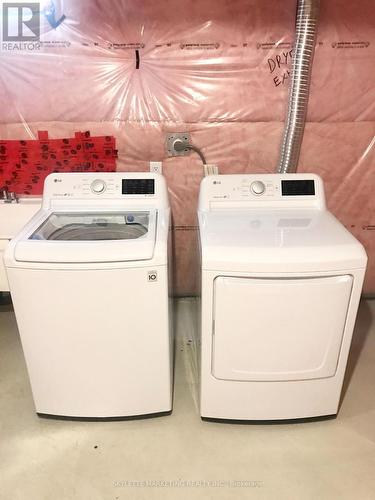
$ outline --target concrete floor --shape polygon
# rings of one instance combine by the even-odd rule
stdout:
[[[375,500],[375,301],[362,301],[350,357],[341,410],[336,420],[290,425],[244,425],[209,423],[200,421],[197,405],[197,369],[194,358],[194,320],[195,300],[182,298],[176,305],[178,318],[176,375],[174,413],[170,416],[153,419],[120,422],[90,423],[44,420],[35,415],[25,366],[12,308],[0,306],[0,500],[44,500],[189,499],[242,499],[313,500],[337,499]],[[127,481],[149,481],[147,486],[130,485]],[[234,481],[248,481],[236,486]],[[167,487],[167,481],[175,481]]]

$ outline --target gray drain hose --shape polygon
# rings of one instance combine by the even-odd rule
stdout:
[[[296,33],[289,100],[288,108],[283,139],[282,143],[278,168],[279,173],[295,172],[297,168],[303,136],[306,118],[309,95],[312,65],[316,40],[318,25],[319,4],[321,0],[298,0],[297,10]]]

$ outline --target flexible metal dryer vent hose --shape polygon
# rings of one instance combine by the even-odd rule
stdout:
[[[297,9],[296,34],[288,108],[283,139],[282,143],[278,168],[279,173],[295,172],[297,168],[303,136],[306,118],[309,95],[312,65],[316,40],[320,0],[298,0]]]

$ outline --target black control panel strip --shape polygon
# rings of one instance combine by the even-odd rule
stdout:
[[[305,180],[282,180],[281,182],[282,192],[282,196],[311,196],[315,195],[315,184],[314,180],[307,179]]]
[[[155,195],[155,179],[122,179],[122,195]]]

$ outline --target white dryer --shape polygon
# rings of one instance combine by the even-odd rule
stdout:
[[[199,219],[202,265],[201,368],[201,416],[214,419],[257,420],[279,420],[328,416],[337,414],[342,385],[367,262],[366,254],[362,246],[326,208],[323,184],[318,176],[310,174],[263,174],[209,176],[202,180],[199,203]]]
[[[36,410],[39,415],[76,418],[118,418],[170,412],[172,408],[172,339],[169,297],[170,265],[168,261],[170,212],[166,184],[163,176],[146,173],[70,173],[49,175],[45,182],[42,208],[10,243],[4,257],[19,330],[31,384]]]

